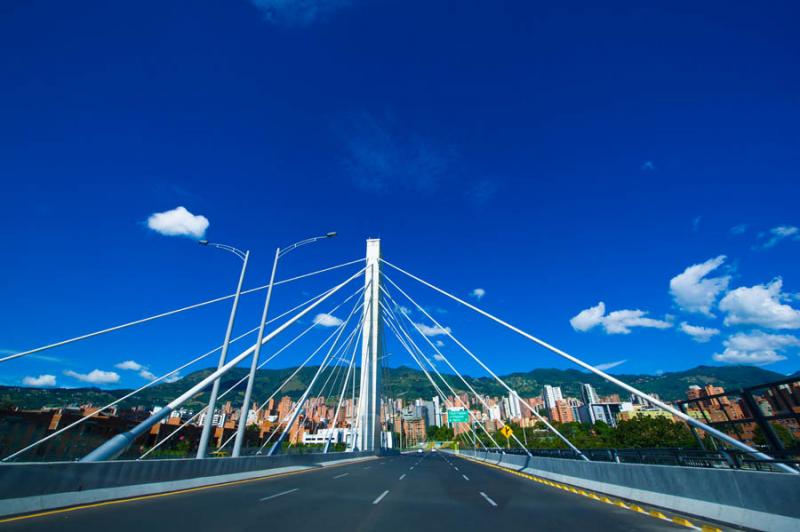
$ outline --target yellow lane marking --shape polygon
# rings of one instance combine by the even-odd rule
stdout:
[[[86,504],[64,508],[50,510],[31,514],[26,514],[8,518],[0,519],[0,523],[4,523],[71,512],[79,510],[113,505],[137,501],[159,498],[179,494],[195,492],[210,489],[230,486],[285,477],[298,474],[311,472],[351,465],[359,462],[349,462],[351,463],[334,465],[318,468],[311,468],[298,471],[263,476],[254,478],[231,481],[160,493]],[[367,460],[372,460],[378,457],[368,457]]]
[[[553,487],[621,508],[646,515],[655,518],[670,521],[675,524],[704,532],[723,532],[719,528],[709,525],[705,525],[698,527],[688,520],[682,517],[669,517],[660,511],[654,510],[648,511],[641,507],[635,504],[627,504],[621,500],[617,499],[612,499],[605,495],[599,495],[592,492],[579,489],[563,484],[554,482],[544,478],[485,462],[461,455],[457,455],[462,459],[482,465],[490,467],[538,482]]]

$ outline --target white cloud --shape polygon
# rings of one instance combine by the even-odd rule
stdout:
[[[603,325],[608,334],[627,334],[631,332],[629,328],[636,327],[653,328],[662,329],[672,327],[671,323],[665,321],[645,317],[647,312],[639,310],[622,310],[609,313],[604,319]]]
[[[173,383],[178,381],[184,377],[178,372],[166,378],[165,378],[163,382],[168,383]]]
[[[114,365],[117,369],[133,371],[137,372],[139,376],[146,380],[150,381],[154,380],[158,377],[147,369],[148,367],[137,362],[133,360],[127,360]]]
[[[800,240],[800,228],[793,226],[777,226],[769,230],[769,238],[763,245],[764,249],[773,247],[783,240],[789,238],[793,240]]]
[[[95,369],[87,374],[83,374],[70,370],[66,370],[63,372],[66,376],[74,378],[80,381],[95,384],[112,384],[119,381],[120,377],[116,372],[99,370],[100,369]]]
[[[685,322],[680,323],[680,330],[690,336],[695,341],[699,343],[706,343],[714,336],[720,333],[720,329],[692,325]]]
[[[342,162],[358,188],[376,194],[387,194],[400,189],[410,190],[415,193],[432,194],[451,176],[453,167],[457,160],[455,150],[417,132],[411,136],[401,124],[389,117],[362,112],[352,114],[344,120],[338,128],[344,142],[343,151],[344,157]]]
[[[718,295],[726,289],[730,280],[730,276],[725,276],[706,278],[708,274],[723,264],[726,258],[723,254],[715,258],[688,267],[680,274],[670,280],[670,291],[676,303],[684,310],[690,312],[696,312],[711,316],[711,309]]]
[[[475,207],[481,207],[485,205],[497,194],[499,186],[495,181],[487,179],[483,179],[468,186],[464,192],[464,195],[467,201]]]
[[[125,370],[137,371],[142,370],[144,366],[132,360],[127,360],[114,365],[114,367],[118,369]]]
[[[484,297],[486,293],[485,289],[481,288],[475,288],[470,292],[470,296],[474,298],[479,300],[483,298]]]
[[[750,333],[736,333],[723,342],[725,349],[723,353],[713,354],[714,360],[721,362],[740,364],[763,365],[777,362],[787,358],[782,354],[787,348],[800,346],[800,339],[791,335],[778,335],[765,333],[761,331],[757,331]]]
[[[790,296],[781,293],[783,281],[779,278],[775,278],[768,285],[757,285],[750,287],[741,287],[731,291],[720,301],[719,308],[726,313],[724,325],[751,324],[773,329],[793,329],[800,328],[800,311],[780,301],[790,299]]]
[[[627,358],[623,360],[620,360],[611,362],[603,363],[594,365],[594,367],[602,371],[610,370],[627,362]]]
[[[436,326],[429,326],[425,324],[417,323],[416,325],[419,330],[423,334],[428,337],[432,337],[442,335],[446,335],[452,331],[449,327],[443,328]]]
[[[647,312],[639,310],[620,310],[605,314],[605,305],[602,301],[595,306],[585,309],[571,319],[569,324],[577,331],[585,332],[599,325],[603,326],[607,334],[629,334],[632,327],[655,328],[661,329],[673,326],[669,322],[646,317]]]
[[[595,306],[584,310],[569,320],[572,328],[578,331],[585,332],[599,324],[602,323],[605,312],[605,305],[602,301]]]
[[[446,358],[442,355],[438,353],[437,353],[435,354],[434,354],[433,358],[438,361],[444,361],[445,359]]]
[[[328,15],[340,9],[351,6],[352,0],[251,0],[252,4],[262,12],[264,19],[270,23],[290,27],[304,27],[308,26],[320,18]]]
[[[442,347],[446,344],[442,341],[443,340],[437,339],[435,343],[436,346],[438,347]]]
[[[46,386],[56,386],[56,376],[48,374],[43,374],[36,377],[27,376],[23,378],[23,385],[41,387]]]
[[[344,321],[330,314],[325,313],[321,313],[316,315],[314,319],[314,323],[320,325],[324,327],[333,327],[341,325]]]
[[[641,170],[646,171],[651,171],[655,170],[655,167],[653,161],[649,160],[645,161],[644,161],[640,167]]]
[[[198,239],[203,238],[205,232],[209,226],[209,221],[206,217],[199,215],[194,215],[185,208],[181,206],[168,211],[152,214],[147,221],[147,226],[152,230],[166,236],[185,236]]]
[[[744,234],[747,230],[749,226],[746,224],[739,224],[730,228],[730,233],[734,235],[739,235]]]
[[[56,363],[60,363],[65,362],[63,358],[47,355],[33,354],[35,355],[29,355],[28,358],[40,360],[47,362]]]

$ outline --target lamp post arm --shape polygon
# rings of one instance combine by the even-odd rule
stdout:
[[[227,251],[232,253],[242,260],[246,260],[245,259],[246,252],[232,246],[216,243],[208,243],[207,245],[220,249]]]
[[[299,241],[284,248],[280,249],[279,256],[281,257],[287,254],[295,249],[304,245],[312,243],[322,239],[331,238],[336,233],[330,233],[328,234],[309,238]]]

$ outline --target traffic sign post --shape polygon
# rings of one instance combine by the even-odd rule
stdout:
[[[448,423],[469,423],[469,412],[465,409],[447,409],[447,417]]]
[[[508,425],[504,425],[500,430],[500,433],[506,438],[507,442],[507,448],[510,448],[510,443],[509,438],[513,435],[513,431]]]

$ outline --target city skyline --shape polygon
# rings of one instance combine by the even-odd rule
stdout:
[[[431,429],[445,427],[452,431],[450,439],[478,444],[478,427],[489,437],[501,438],[501,430],[509,423],[524,430],[531,428],[547,434],[534,411],[557,424],[574,423],[593,426],[599,423],[615,429],[619,423],[638,419],[649,420],[661,419],[683,426],[684,422],[647,401],[635,396],[622,397],[617,393],[599,396],[591,384],[581,383],[579,397],[563,395],[560,387],[544,384],[541,395],[523,397],[513,391],[504,396],[460,394],[442,397],[390,398],[381,401],[381,420],[387,434],[400,439],[391,446],[411,447],[425,443],[430,439]],[[786,442],[800,439],[800,380],[782,384],[763,383],[759,392],[726,391],[723,387],[711,385],[690,385],[684,391],[684,399],[672,402],[693,417],[723,426],[729,434],[750,445],[758,443],[760,416],[780,420],[772,424],[785,426]],[[329,397],[321,393],[315,398],[308,398],[302,405],[288,396],[273,397],[261,404],[256,400],[247,409],[247,425],[252,433],[248,438],[250,445],[260,445],[263,450],[279,432],[288,432],[286,442],[289,446],[322,445],[328,443],[350,447],[357,410],[352,398]],[[99,405],[86,404],[33,410],[6,408],[16,419],[6,430],[2,452],[32,443],[30,437],[44,434],[44,427],[33,428],[44,423],[50,433],[83,417],[94,417],[94,427],[119,427],[160,410],[160,405],[148,410],[140,406],[99,410]],[[152,429],[146,443],[142,440],[134,450],[144,458],[163,446],[161,453],[186,452],[196,445],[207,411],[181,407]],[[243,412],[229,400],[215,408],[212,421],[215,452],[230,452],[230,442]],[[41,448],[36,455],[48,454],[50,458],[74,458],[73,454],[92,445],[94,428],[76,438],[68,436]],[[450,413],[464,410],[470,414],[467,423],[450,421]],[[701,431],[692,431],[699,444],[706,438]],[[296,408],[300,413],[300,417],[292,418]],[[287,430],[288,422],[296,420]]]

